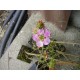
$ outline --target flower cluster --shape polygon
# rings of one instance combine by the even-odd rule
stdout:
[[[43,22],[41,21],[40,20],[37,24],[37,27],[33,30],[33,34],[32,38],[36,43],[37,47],[40,47],[38,48],[45,46],[43,45],[48,45],[50,42],[50,31],[45,27]]]

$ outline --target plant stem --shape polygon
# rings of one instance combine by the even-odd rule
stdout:
[[[58,53],[64,56],[67,61],[68,59],[64,53],[60,51],[57,50]]]
[[[80,63],[78,63],[71,61],[62,61],[57,59],[53,59],[56,61],[56,64],[60,64],[61,65],[66,64],[76,66]],[[38,57],[38,56],[42,56],[44,55],[37,54],[29,53],[25,51],[26,54],[31,55]],[[50,59],[50,58],[49,57],[49,59]]]
[[[60,54],[63,54],[67,56],[78,57],[80,57],[80,55],[76,54],[75,55],[67,53],[64,54],[64,52],[58,51],[56,51]]]
[[[69,61],[62,61],[55,59],[56,63],[56,64],[65,65],[65,64],[70,65],[76,66],[79,65],[78,63]]]
[[[26,54],[38,57],[41,55],[39,54],[29,53],[25,51]]]

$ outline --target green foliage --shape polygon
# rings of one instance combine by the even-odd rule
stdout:
[[[51,41],[49,45],[47,46],[45,50],[49,53],[50,56],[54,56],[55,52],[55,49],[53,47],[55,44],[56,43]]]
[[[28,43],[31,45],[29,46],[33,48],[30,48],[26,46],[22,46],[17,58],[18,59],[26,62],[31,63],[31,62],[33,58],[33,57],[37,57],[38,61],[38,64],[36,64],[40,66],[37,68],[41,69],[45,69],[46,67],[50,68],[54,68],[56,64],[56,58],[58,62],[59,60],[59,59],[63,57],[68,61],[68,60],[66,56],[63,52],[67,51],[66,50],[66,49],[62,44],[58,43],[56,43],[56,40],[50,39],[50,43],[47,45],[42,46],[44,47],[39,48],[36,46],[36,42],[32,40],[32,37]],[[36,34],[38,29],[42,29],[43,28],[44,29],[45,28],[44,24],[42,20],[40,20],[39,22],[38,20],[36,27],[33,32]],[[45,35],[40,35],[39,38],[42,42],[43,41],[45,37],[43,36]],[[80,68],[80,64],[76,67]]]
[[[42,29],[44,27],[44,23],[41,21],[40,20],[37,24],[37,28]]]
[[[51,58],[48,64],[49,68],[54,68],[56,63],[54,59],[52,58]]]
[[[78,68],[80,71],[80,65],[79,63]]]
[[[28,63],[32,63],[31,62],[33,58],[33,57],[37,57],[39,65],[38,63],[39,66],[39,69],[44,69],[48,68],[46,69],[50,68],[54,69],[54,68],[56,65],[56,58],[58,60],[62,58],[63,57],[63,58],[66,56],[61,56],[61,55],[65,55],[63,52],[66,50],[64,46],[61,44],[56,43],[56,41],[52,40],[48,46],[44,46],[41,48],[39,48],[37,47],[35,42],[31,41],[28,43],[33,47],[31,48],[30,48],[26,46],[23,45],[21,48],[21,49],[17,57],[17,59],[24,61]],[[80,64],[78,66],[74,66],[77,68],[75,69],[80,69]],[[26,50],[27,53],[25,53]],[[27,54],[28,53],[30,54]],[[31,55],[32,54],[34,55]]]
[[[55,66],[55,62],[54,58],[55,60],[55,55],[57,55],[56,50],[61,50],[59,49],[60,47],[59,43],[58,45],[53,39],[48,46],[43,46],[42,48],[38,48],[36,45],[36,43],[32,41],[32,38],[29,42],[29,43],[32,47],[32,49],[26,46],[22,46],[22,47],[18,55],[17,59],[19,59],[26,62],[30,63],[32,60],[33,56],[36,56],[38,58],[38,62],[41,64],[43,64],[51,68],[53,68]],[[30,55],[25,53],[25,51],[32,54],[36,54],[34,55]],[[39,54],[39,56],[35,55],[38,54]],[[44,66],[43,65],[43,67],[44,67]]]

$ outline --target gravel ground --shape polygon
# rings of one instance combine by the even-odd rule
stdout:
[[[6,32],[7,27],[3,29],[2,30],[2,26],[5,20],[9,13],[9,11],[5,10],[1,11],[0,12],[0,41],[4,35],[5,30]]]
[[[0,13],[0,47],[1,45],[1,41],[7,28],[8,26],[7,25],[2,29],[3,24],[6,19],[6,18],[10,12],[11,11],[5,10],[1,10]]]

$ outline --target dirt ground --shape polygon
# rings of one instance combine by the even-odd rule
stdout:
[[[6,19],[6,18],[8,15],[10,11],[6,10],[1,10],[0,13],[0,42],[4,34],[4,32],[5,32],[7,28],[5,27],[3,30],[2,28],[3,24]]]

